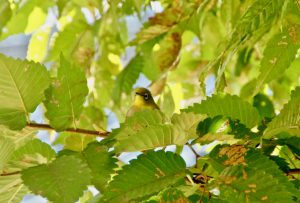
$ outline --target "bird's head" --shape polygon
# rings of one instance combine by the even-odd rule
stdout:
[[[135,89],[135,94],[134,105],[147,105],[155,103],[152,97],[151,93],[148,89],[144,88],[139,88]]]

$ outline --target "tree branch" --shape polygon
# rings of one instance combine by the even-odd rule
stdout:
[[[291,169],[285,174],[289,175],[296,174],[300,174],[300,169],[296,168],[297,169]]]
[[[5,172],[1,174],[0,175],[1,176],[8,176],[13,175],[20,174],[21,171],[15,171],[17,172],[5,173]]]
[[[106,131],[103,132],[90,130],[85,129],[73,128],[68,128],[65,130],[64,131],[68,132],[84,134],[93,135],[101,137],[105,137],[109,135],[110,132]],[[55,130],[54,128],[47,124],[31,123],[27,123],[27,125],[28,127],[41,129],[48,130]]]

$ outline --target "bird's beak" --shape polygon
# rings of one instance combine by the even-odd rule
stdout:
[[[144,96],[144,95],[137,92],[135,94],[137,95]]]

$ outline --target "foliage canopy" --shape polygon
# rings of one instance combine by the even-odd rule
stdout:
[[[105,1],[89,0],[26,0],[14,1],[0,0],[0,41],[18,34],[30,35],[26,59],[16,59],[0,53],[0,202],[19,202],[28,193],[40,195],[54,202],[190,202],[300,202],[300,194],[300,4],[300,0],[226,0],[220,1],[198,0],[167,0],[151,1],[109,0]],[[150,88],[161,109],[142,111],[125,120],[126,111],[132,103],[131,93],[134,87],[143,83]],[[139,156],[128,163],[123,162],[120,155],[125,152],[141,152]],[[37,135],[40,130],[47,130],[48,143],[42,142]],[[121,126],[109,132],[113,113]],[[40,116],[44,123],[34,123],[33,111]],[[96,195],[91,193],[87,186],[93,186],[100,192]],[[176,146],[172,152],[165,149],[170,146]],[[187,159],[183,154],[187,152],[191,155]]]

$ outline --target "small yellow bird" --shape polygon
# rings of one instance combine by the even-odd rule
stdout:
[[[135,96],[133,104],[128,111],[126,117],[130,117],[131,116],[135,113],[146,109],[159,109],[158,105],[155,102],[149,90],[145,88],[138,88],[136,89],[135,90]]]

